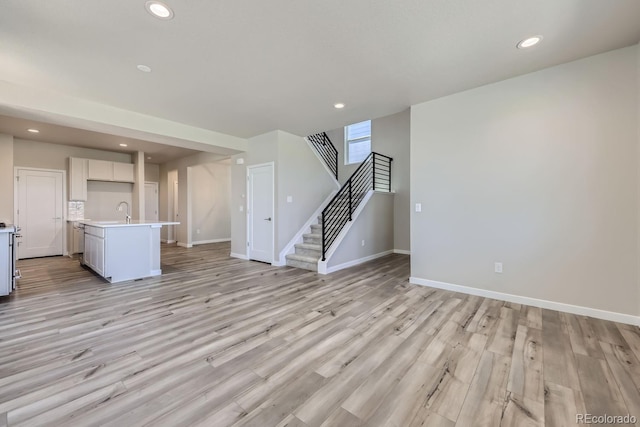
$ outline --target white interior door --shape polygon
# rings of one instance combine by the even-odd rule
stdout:
[[[63,255],[63,205],[64,201],[63,186],[64,179],[62,171],[51,171],[24,169],[17,169],[17,188],[16,195],[18,208],[16,212],[17,224],[22,229],[17,254],[20,259],[46,256]]]
[[[145,219],[148,221],[158,221],[158,184],[155,182],[145,182]]]
[[[247,167],[248,177],[248,257],[253,260],[261,261],[271,263],[273,259],[274,235],[274,166],[271,164],[252,166]]]

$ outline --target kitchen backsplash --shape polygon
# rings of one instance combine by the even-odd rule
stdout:
[[[72,221],[85,219],[84,212],[85,214],[85,203],[82,201],[68,201],[68,220],[72,220]]]

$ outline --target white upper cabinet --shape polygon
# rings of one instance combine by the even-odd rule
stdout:
[[[131,183],[135,183],[135,175],[134,164],[88,159],[75,158],[69,157],[69,200],[78,201],[87,201],[87,181],[110,181]]]
[[[131,182],[131,183],[135,182],[134,173],[134,164],[132,164],[113,162],[113,181],[124,182]]]
[[[73,158],[69,158],[69,200],[80,201],[87,201],[87,189],[88,167],[88,159]]]
[[[134,164],[88,159],[88,180],[103,181],[113,181],[135,183]]]
[[[105,181],[113,181],[113,162],[107,161],[88,159],[88,180]]]

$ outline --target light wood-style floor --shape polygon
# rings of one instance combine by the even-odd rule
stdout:
[[[326,276],[296,269],[228,258],[229,245],[222,243],[192,248],[163,247],[163,277],[110,285],[68,258],[60,257],[20,261],[23,277],[14,296],[0,298],[0,426],[79,426],[90,425],[129,426],[352,426],[564,426],[575,425],[577,413],[624,415],[630,413],[640,418],[640,328],[408,284],[409,257],[394,255]]]

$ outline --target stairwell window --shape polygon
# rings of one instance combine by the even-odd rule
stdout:
[[[361,163],[371,152],[371,120],[356,123],[345,127],[345,164],[350,164]]]

